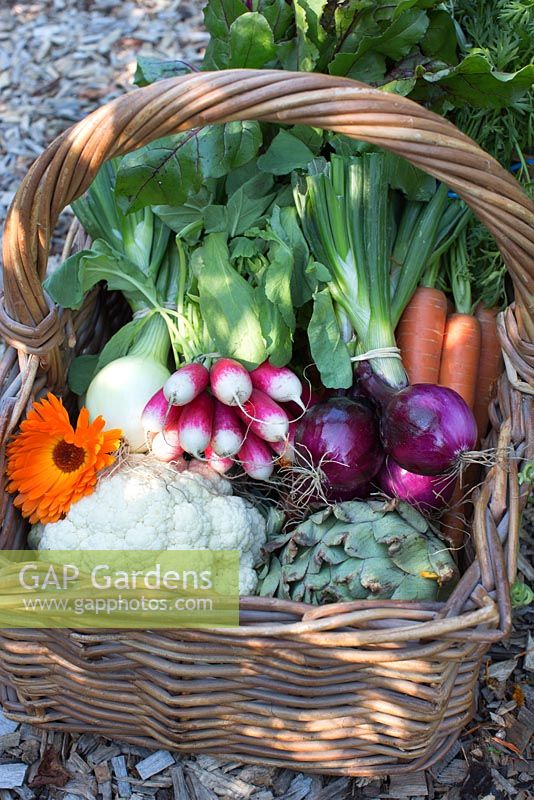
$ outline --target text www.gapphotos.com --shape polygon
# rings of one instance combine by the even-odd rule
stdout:
[[[86,614],[106,614],[110,615],[121,612],[130,613],[146,612],[163,613],[172,611],[188,613],[205,612],[213,612],[213,600],[209,598],[187,598],[181,597],[170,600],[165,598],[147,598],[143,596],[136,598],[125,598],[120,596],[115,598],[45,598],[39,597],[23,599],[23,607],[25,611],[34,612],[60,613],[81,615]]]

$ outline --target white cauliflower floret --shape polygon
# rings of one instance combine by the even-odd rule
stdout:
[[[202,549],[197,545],[200,541],[204,550],[211,532],[211,522],[205,499],[195,502],[179,502],[175,507],[172,521],[167,530],[167,538],[166,549]]]
[[[253,568],[244,566],[240,564],[239,583],[239,592],[240,596],[245,596],[254,594],[258,581],[257,573]]]
[[[58,522],[35,526],[30,537],[31,546],[43,550],[238,550],[240,554],[240,594],[252,594],[258,584],[254,566],[259,560],[261,548],[266,540],[266,526],[264,518],[246,499],[232,495],[231,483],[202,462],[193,462],[190,469],[178,471],[144,456],[136,456],[100,480],[94,493],[81,499],[71,507],[66,517]]]
[[[241,497],[225,497],[223,498],[214,498],[207,509],[211,519],[211,540],[209,544],[212,549],[238,549],[240,542],[245,543],[248,551],[253,533],[250,526],[248,510]]]
[[[248,503],[248,508],[250,523],[252,530],[257,531],[257,535],[252,536],[250,551],[254,565],[258,565],[261,560],[261,552],[267,538],[267,528],[265,520],[263,516],[255,507]]]

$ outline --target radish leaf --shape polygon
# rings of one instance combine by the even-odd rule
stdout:
[[[254,289],[230,264],[226,236],[220,232],[206,236],[204,245],[195,252],[192,264],[198,283],[198,292],[200,300],[200,310],[216,349],[228,356],[240,360],[247,366],[256,366],[263,362],[267,356],[262,336]]]
[[[69,257],[45,280],[43,285],[47,292],[58,305],[67,308],[79,308],[87,291],[101,281],[107,281],[108,289],[122,291],[129,303],[153,306],[158,305],[154,286],[140,268],[112,248],[103,240],[96,240],[92,245],[92,250],[83,250]]]
[[[204,21],[206,29],[211,35],[213,39],[219,39],[224,40],[228,38],[230,29],[232,24],[239,16],[244,15],[247,11],[245,4],[242,0],[211,0],[204,9]]]
[[[192,73],[192,68],[186,62],[179,60],[163,60],[139,56],[137,60],[136,70],[133,81],[136,86],[145,86],[160,80]]]

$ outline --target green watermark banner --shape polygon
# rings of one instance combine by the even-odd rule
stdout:
[[[94,551],[0,551],[0,628],[74,628],[95,629],[196,628],[238,626],[239,622],[239,552],[202,550],[191,551],[119,550]]]

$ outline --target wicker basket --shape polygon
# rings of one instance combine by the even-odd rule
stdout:
[[[489,645],[508,635],[511,623],[509,584],[515,576],[519,523],[528,488],[517,483],[517,458],[533,457],[532,379],[534,364],[532,302],[534,239],[534,209],[513,178],[455,127],[411,101],[341,78],[316,74],[240,70],[197,74],[162,81],[110,102],[56,139],[30,169],[13,202],[4,237],[5,299],[0,308],[0,329],[10,345],[1,364],[0,442],[5,443],[40,389],[65,390],[65,368],[74,353],[97,351],[110,333],[105,304],[96,293],[76,315],[49,306],[42,290],[51,233],[63,207],[86,190],[103,162],[166,135],[214,122],[249,119],[324,127],[388,148],[452,187],[495,235],[515,286],[516,304],[499,317],[499,330],[507,368],[491,410],[490,445],[510,448],[510,461],[490,469],[477,494],[471,538],[476,555],[447,603],[364,601],[319,607],[272,599],[246,598],[241,602],[241,627],[232,630],[142,632],[77,632],[73,630],[8,630],[0,632],[0,673],[5,711],[13,718],[60,731],[91,731],[131,742],[331,774],[382,775],[426,768],[443,755],[471,717],[479,664]],[[23,547],[27,528],[4,493],[1,547]]]

